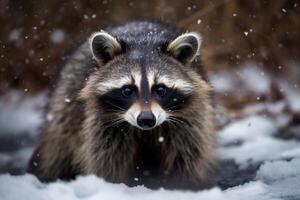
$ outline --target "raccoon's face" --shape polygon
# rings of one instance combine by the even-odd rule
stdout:
[[[199,51],[201,40],[199,35],[195,33],[190,33],[184,34],[169,42],[164,46],[162,45],[157,52],[144,50],[143,48],[136,48],[125,51],[127,43],[121,42],[106,32],[94,33],[90,40],[90,46],[94,57],[101,67],[99,67],[94,84],[93,91],[94,89],[101,107],[105,114],[111,116],[111,122],[119,122],[126,121],[133,126],[143,130],[153,129],[167,121],[180,122],[182,111],[187,107],[195,89],[196,84],[192,77],[189,76],[186,66],[196,57]]]

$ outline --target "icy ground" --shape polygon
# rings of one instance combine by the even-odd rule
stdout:
[[[79,199],[90,200],[96,199],[113,200],[139,199],[153,200],[162,199],[166,200],[170,199],[191,200],[195,199],[208,200],[235,200],[239,199],[246,200],[273,200],[278,199],[293,200],[300,199],[300,124],[299,120],[300,102],[299,91],[283,82],[277,83],[284,91],[283,97],[270,101],[266,100],[262,101],[258,100],[270,91],[271,80],[267,77],[261,78],[261,72],[254,68],[248,68],[239,72],[239,77],[243,77],[243,73],[247,75],[248,79],[235,80],[225,74],[217,75],[211,78],[214,86],[219,94],[238,96],[242,94],[248,94],[257,95],[258,101],[246,104],[232,115],[232,110],[228,110],[222,103],[217,105],[217,116],[220,126],[218,133],[220,146],[218,153],[222,161],[221,168],[221,173],[218,184],[212,189],[196,192],[186,191],[150,190],[142,186],[130,188],[122,184],[113,184],[105,182],[100,178],[93,176],[79,177],[71,182],[64,182],[60,181],[49,184],[40,183],[33,175],[24,174],[26,164],[36,143],[38,127],[41,123],[41,108],[45,99],[44,94],[32,96],[24,95],[19,92],[12,92],[0,97],[0,174],[0,200],[39,199],[60,199],[75,200]],[[231,89],[236,85],[243,88],[239,91]]]

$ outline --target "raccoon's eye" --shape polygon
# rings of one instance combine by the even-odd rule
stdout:
[[[135,91],[135,87],[131,86],[124,86],[122,89],[122,95],[125,97],[129,97],[133,95]]]
[[[156,90],[154,90],[157,95],[161,97],[165,96],[167,92],[167,88],[163,85],[159,85],[154,89]]]

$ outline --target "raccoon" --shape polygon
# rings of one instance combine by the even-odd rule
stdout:
[[[107,181],[115,183],[124,183],[130,186],[142,184],[153,189],[159,187],[189,189],[202,188],[208,185],[217,163],[215,153],[216,142],[215,137],[212,100],[212,89],[207,80],[199,58],[201,42],[201,36],[195,32],[183,32],[171,26],[156,22],[144,21],[135,21],[120,26],[110,27],[95,33],[72,54],[63,66],[53,90],[48,107],[48,111],[42,131],[41,141],[30,162],[30,172],[35,174],[41,181],[53,181],[57,179],[69,180],[74,178],[78,175],[93,174],[103,178]]]

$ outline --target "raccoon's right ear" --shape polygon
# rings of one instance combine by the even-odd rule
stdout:
[[[116,38],[104,31],[100,31],[93,34],[90,38],[89,42],[91,51],[94,57],[99,63],[104,64],[106,63],[114,57],[122,52],[122,46],[121,44]]]

